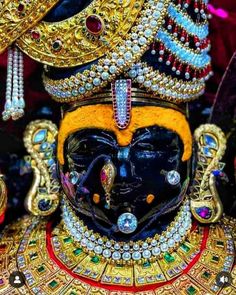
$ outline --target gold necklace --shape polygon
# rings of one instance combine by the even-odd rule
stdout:
[[[164,253],[168,251],[173,252],[185,240],[189,233],[192,225],[190,209],[188,200],[184,202],[174,220],[170,224],[165,231],[152,237],[140,241],[118,242],[113,240],[109,240],[108,238],[88,229],[83,222],[75,213],[71,208],[66,200],[63,200],[62,209],[62,214],[63,226],[67,233],[72,236],[75,242],[77,242],[77,247],[83,249],[83,252],[88,253],[91,255],[99,257],[102,261],[106,261],[109,263],[123,265],[129,265],[147,263],[156,261],[159,257],[163,257]]]
[[[44,21],[37,25],[30,31],[26,33],[17,41],[17,45],[26,53],[33,58],[45,64],[49,64],[58,67],[71,67],[77,65],[85,64],[93,61],[101,57],[122,41],[133,25],[143,5],[144,0],[129,0],[119,1],[95,0],[83,10],[77,14],[69,18],[62,21],[49,23]]]
[[[236,291],[236,265],[234,265],[234,241],[232,237],[235,221],[223,218],[220,223],[205,227],[198,225],[194,226],[187,240],[177,249],[172,253],[167,252],[164,257],[153,263],[146,263],[142,265],[126,266],[113,265],[103,262],[96,257],[91,257],[78,248],[71,237],[67,235],[61,224],[57,225],[53,230],[52,224],[37,217],[27,217],[7,227],[1,236],[0,249],[0,258],[2,262],[3,271],[0,278],[0,294],[9,294],[12,289],[9,283],[9,274],[16,270],[23,272],[26,278],[25,286],[21,290],[26,294],[35,292],[49,294],[103,294],[110,295],[116,292],[121,295],[138,292],[145,295],[151,292],[157,294],[219,294],[221,290],[215,283],[217,274],[224,270],[230,273],[233,279],[232,283],[228,290],[234,295]]]

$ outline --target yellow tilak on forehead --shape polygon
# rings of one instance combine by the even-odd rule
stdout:
[[[180,137],[184,145],[184,152],[182,157],[182,161],[186,161],[191,157],[192,151],[192,137],[188,122],[183,114],[175,110],[167,108],[152,106],[133,107],[131,111],[131,121],[128,127],[123,130],[118,129],[113,118],[113,110],[112,105],[104,105],[100,104],[98,105],[82,106],[74,111],[67,113],[61,123],[58,136],[58,159],[60,164],[64,165],[64,144],[67,137],[71,134],[79,130],[93,128],[106,130],[114,133],[120,146],[126,146],[130,144],[134,133],[137,129],[148,127],[155,125],[168,129],[177,133]]]

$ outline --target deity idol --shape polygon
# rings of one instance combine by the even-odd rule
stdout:
[[[223,208],[215,181],[222,175],[223,164],[221,160],[226,148],[226,138],[220,128],[212,124],[201,125],[192,135],[189,123],[188,103],[203,94],[206,80],[211,76],[206,0],[111,0],[78,1],[73,0],[9,1],[5,0],[0,3],[0,53],[8,48],[8,67],[6,101],[3,119],[16,119],[22,115],[25,104],[23,98],[23,63],[22,52],[45,65],[43,77],[44,87],[53,99],[62,104],[62,116],[59,128],[49,120],[37,120],[27,126],[24,137],[25,146],[31,158],[31,165],[34,172],[33,183],[24,202],[29,215],[6,227],[0,237],[0,294],[54,294],[149,295],[160,294],[165,295],[236,294],[236,267],[234,263],[234,244],[235,232],[233,219],[223,215]],[[24,283],[16,289],[8,278],[15,272],[22,276]],[[224,287],[217,278],[222,272],[226,272],[233,281]],[[6,207],[5,188],[2,182],[2,196],[0,212]]]

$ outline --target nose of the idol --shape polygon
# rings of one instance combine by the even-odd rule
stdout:
[[[118,149],[117,158],[117,175],[116,177],[115,184],[125,189],[130,188],[137,188],[137,186],[141,185],[141,178],[136,175],[135,173],[135,169],[134,165],[130,160],[130,148],[131,147],[127,146],[125,147],[121,147]]]

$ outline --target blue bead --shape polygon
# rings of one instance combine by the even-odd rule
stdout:
[[[206,156],[211,157],[212,155],[212,154],[209,148],[208,147],[204,147],[203,150],[203,152]]]
[[[40,147],[40,151],[44,151],[50,147],[50,144],[47,142],[45,142],[41,144]]]
[[[49,159],[48,162],[48,166],[50,166],[54,164],[55,163],[54,159]]]
[[[205,135],[204,138],[206,145],[211,146],[209,147],[217,148],[217,143],[215,139],[211,136],[209,135]]]
[[[212,174],[216,177],[220,176],[221,172],[220,170],[214,170],[213,169]]]
[[[122,233],[128,234],[132,233],[137,229],[138,223],[137,218],[131,213],[124,213],[120,215],[117,222],[118,228]]]
[[[182,45],[177,43],[176,42],[169,33],[161,30],[157,32],[156,38],[163,42],[166,48],[173,52],[175,52],[176,56],[183,61],[189,63],[189,64],[198,68],[202,68],[206,66],[209,62],[210,61],[210,57],[205,53],[197,54],[187,49]]]
[[[50,200],[41,199],[38,204],[38,208],[42,211],[47,211],[51,208],[51,204]]]
[[[39,143],[40,143],[45,140],[45,139],[47,135],[47,130],[45,129],[43,129],[39,131],[35,134],[33,139],[34,143],[38,144]]]

